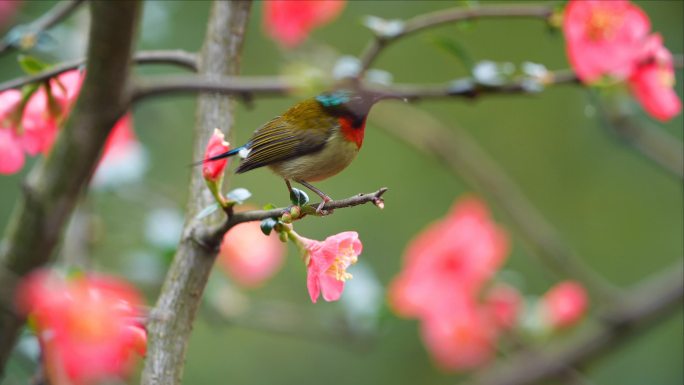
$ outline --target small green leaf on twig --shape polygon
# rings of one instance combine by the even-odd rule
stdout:
[[[50,65],[32,56],[28,55],[19,55],[17,58],[20,66],[25,73],[29,75],[33,75],[42,72],[51,66]]]
[[[220,206],[218,203],[214,203],[202,209],[195,217],[196,220],[202,219],[210,215],[218,210]]]
[[[291,202],[295,205],[300,206],[304,205],[309,202],[309,198],[307,194],[303,191],[293,187],[290,193],[290,198]]]
[[[266,235],[270,235],[273,229],[278,223],[279,222],[272,218],[266,218],[261,221],[260,226],[262,232]]]
[[[236,188],[227,193],[226,196],[228,199],[233,201],[239,204],[241,204],[245,201],[250,198],[252,194],[251,193],[250,191],[244,188]]]

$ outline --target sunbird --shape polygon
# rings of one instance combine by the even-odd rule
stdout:
[[[397,97],[378,93],[358,92],[342,89],[324,93],[299,102],[279,116],[274,118],[256,130],[249,141],[243,145],[204,160],[209,162],[239,154],[244,158],[234,172],[241,173],[263,166],[267,166],[284,179],[289,192],[293,193],[291,180],[306,187],[321,197],[322,201],[317,208],[318,213],[322,213],[322,207],[332,198],[309,183],[323,180],[339,173],[353,161],[362,146],[367,115],[374,104],[383,99],[400,99]]]

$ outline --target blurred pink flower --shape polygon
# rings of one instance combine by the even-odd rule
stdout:
[[[21,0],[2,0],[0,3],[0,31],[4,30],[4,26],[10,21],[16,13],[21,3]]]
[[[82,80],[82,75],[79,71],[73,70],[59,75],[49,81],[51,94],[47,92],[45,86],[42,86],[30,96],[29,100],[22,106],[22,92],[14,89],[0,92],[0,146],[2,150],[0,154],[0,173],[9,174],[17,172],[24,166],[24,152],[33,155],[49,152],[57,133],[58,127],[68,114],[72,105],[78,94]]]
[[[58,129],[68,116],[81,88],[83,77],[83,73],[77,70],[73,70],[61,74],[50,80],[50,93],[43,87],[37,90],[27,102],[23,112],[22,123],[23,132],[21,136],[24,149],[29,155],[36,155],[40,153],[47,154],[51,149],[57,134]]]
[[[115,162],[122,158],[126,158],[131,149],[131,146],[137,143],[137,139],[133,130],[132,117],[131,113],[128,113],[120,118],[112,129],[105,143],[102,157],[99,163]]]
[[[565,328],[573,325],[580,321],[586,312],[588,307],[588,297],[585,289],[580,283],[572,281],[563,281],[552,287],[543,297],[541,301],[541,307],[543,320],[554,329]]]
[[[0,128],[0,174],[13,174],[19,171],[23,166],[25,161],[24,154],[19,139],[12,129]]]
[[[134,352],[144,351],[145,334],[138,320],[140,316],[137,309],[143,304],[135,289],[126,283],[115,278],[95,275],[81,275],[67,280],[49,271],[39,271],[30,275],[20,286],[17,300],[18,308],[31,318],[43,350],[43,355],[48,374],[56,384],[62,378],[68,378],[70,382],[78,385],[93,384],[106,379],[125,376],[132,368]]]
[[[508,242],[506,233],[490,219],[488,210],[484,203],[475,198],[464,198],[456,203],[447,217],[429,226],[410,242],[405,253],[403,270],[392,283],[389,289],[389,299],[397,313],[406,317],[419,317],[432,310],[450,303],[450,297],[464,292],[471,296],[476,296],[483,284],[491,279],[504,261],[508,252]]]
[[[358,233],[354,231],[347,231],[328,237],[322,242],[301,237],[301,239],[305,246],[307,255],[307,286],[312,302],[316,303],[320,293],[326,301],[335,301],[340,298],[344,287],[345,281],[353,276],[345,271],[349,266],[357,262],[357,258],[362,251],[362,244],[358,237]]]
[[[257,287],[270,278],[282,265],[285,253],[285,244],[281,242],[275,232],[268,236],[263,235],[258,222],[245,222],[234,227],[224,235],[218,258],[218,263],[228,276],[238,284],[245,287]]]
[[[507,330],[511,329],[517,324],[518,318],[524,304],[523,300],[518,290],[506,284],[498,283],[487,291],[484,300],[484,308],[497,327],[502,330]]]
[[[606,74],[619,79],[624,79],[630,76],[636,66],[638,58],[650,29],[650,22],[648,16],[637,6],[626,0],[570,0],[566,6],[563,22],[563,30],[566,41],[567,54],[571,64],[577,75],[584,83],[592,83]]]
[[[435,313],[423,318],[420,326],[421,334],[424,344],[439,367],[451,371],[456,371],[472,369],[480,366],[490,361],[495,355],[495,346],[497,338],[497,330],[480,306],[471,298],[464,295],[453,301],[439,313]]]
[[[229,150],[229,143],[225,141],[224,134],[219,129],[215,129],[207,144],[204,159],[205,161],[212,157],[223,153]],[[228,162],[228,158],[224,158],[218,160],[206,162],[202,164],[202,169],[205,180],[216,182],[222,178],[224,170]]]
[[[18,121],[17,110],[20,105],[21,99],[21,92],[13,89],[0,92],[0,174],[12,174],[17,172],[23,167],[24,161],[24,154],[21,145],[20,139],[17,134],[18,130]]]
[[[661,34],[655,34],[650,36],[643,50],[641,62],[628,80],[633,94],[643,107],[646,112],[658,120],[665,121],[669,120],[680,113],[682,108],[681,101],[674,89],[675,79],[672,55],[663,45]]]
[[[263,24],[266,31],[269,36],[285,47],[291,48],[303,42],[307,37],[312,29],[330,22],[340,14],[344,7],[346,2],[343,0],[300,0],[296,1],[284,0],[268,0],[264,2],[264,17]]]
[[[426,347],[439,366],[452,371],[471,369],[487,362],[495,355],[495,346],[499,333],[515,326],[521,301],[515,289],[499,284],[492,287],[482,300],[482,290],[492,279],[505,260],[509,246],[506,232],[491,220],[488,209],[483,202],[473,197],[458,200],[447,217],[427,227],[410,242],[404,256],[404,268],[391,284],[388,290],[389,301],[395,311],[401,316],[417,318],[421,321],[421,334]]]

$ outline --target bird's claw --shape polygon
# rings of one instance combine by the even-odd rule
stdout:
[[[323,210],[323,208],[327,202],[329,202],[332,200],[329,198],[325,199],[323,199],[316,209],[316,214],[323,216],[329,215],[333,213],[333,211],[332,209],[328,210]]]

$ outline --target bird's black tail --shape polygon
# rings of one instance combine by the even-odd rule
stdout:
[[[241,146],[236,148],[230,149],[230,150],[220,154],[201,160],[193,163],[192,166],[195,166],[210,162],[229,157],[233,156],[239,153],[239,152],[245,148],[245,146]]]

